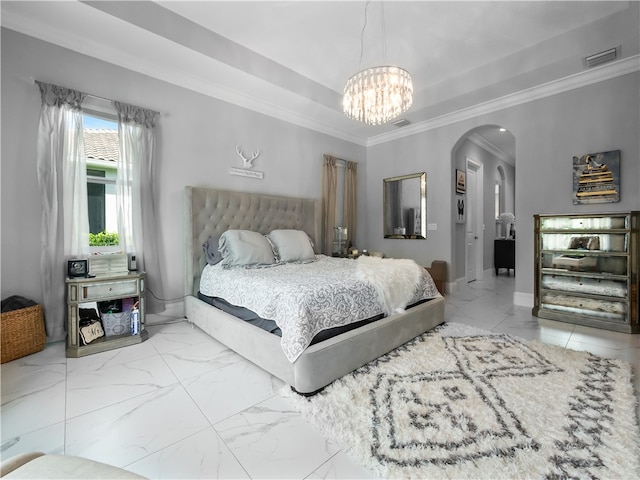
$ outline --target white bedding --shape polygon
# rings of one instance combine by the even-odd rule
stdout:
[[[204,268],[200,283],[200,292],[205,295],[219,297],[232,304],[250,309],[261,317],[275,321],[282,331],[281,346],[288,360],[292,362],[309,346],[314,336],[322,330],[345,325],[379,315],[385,310],[374,287],[371,283],[358,280],[357,261],[318,255],[315,262],[300,264],[284,264],[269,268],[257,269],[231,268],[225,269],[220,264]],[[422,277],[407,305],[421,300],[441,296],[426,269],[422,269]]]

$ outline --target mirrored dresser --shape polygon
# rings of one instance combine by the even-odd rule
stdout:
[[[535,255],[534,271],[535,275],[533,314],[538,317],[629,333],[640,333],[638,314],[639,294],[638,290],[639,258],[640,251],[638,225],[639,211],[606,214],[534,215]]]

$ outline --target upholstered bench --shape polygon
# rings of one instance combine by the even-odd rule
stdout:
[[[441,260],[433,260],[430,267],[425,267],[430,274],[439,292],[443,295],[445,294],[446,272],[446,262]]]
[[[146,478],[125,470],[99,462],[79,457],[63,455],[48,455],[38,452],[22,454],[3,460],[0,466],[0,478],[21,479],[112,479],[116,480],[123,479],[144,479]]]

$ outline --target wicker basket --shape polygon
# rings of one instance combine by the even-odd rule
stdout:
[[[43,350],[46,342],[46,335],[41,304],[7,312],[1,313],[0,330],[1,346],[0,344],[1,363],[5,363],[12,360]]]

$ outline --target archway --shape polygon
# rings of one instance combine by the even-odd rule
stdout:
[[[515,137],[504,126],[492,124],[475,127],[462,135],[452,148],[451,161],[452,178],[455,178],[457,169],[466,172],[469,159],[473,161],[475,166],[481,165],[481,178],[476,178],[476,182],[481,182],[482,188],[473,190],[481,193],[481,197],[472,199],[467,198],[467,192],[456,194],[456,189],[452,189],[452,214],[456,221],[452,223],[452,247],[453,251],[451,271],[456,282],[466,284],[468,272],[467,257],[476,259],[480,256],[478,277],[482,279],[482,273],[493,269],[493,248],[498,226],[496,214],[515,211]],[[480,216],[479,242],[473,244],[473,232],[468,232],[468,221],[475,221],[479,219],[469,219],[458,214],[460,199],[464,205],[471,201],[476,202],[476,214]],[[468,255],[467,248],[482,248],[474,254]],[[496,197],[496,183],[500,177],[500,191]],[[499,203],[496,210],[496,199]]]

